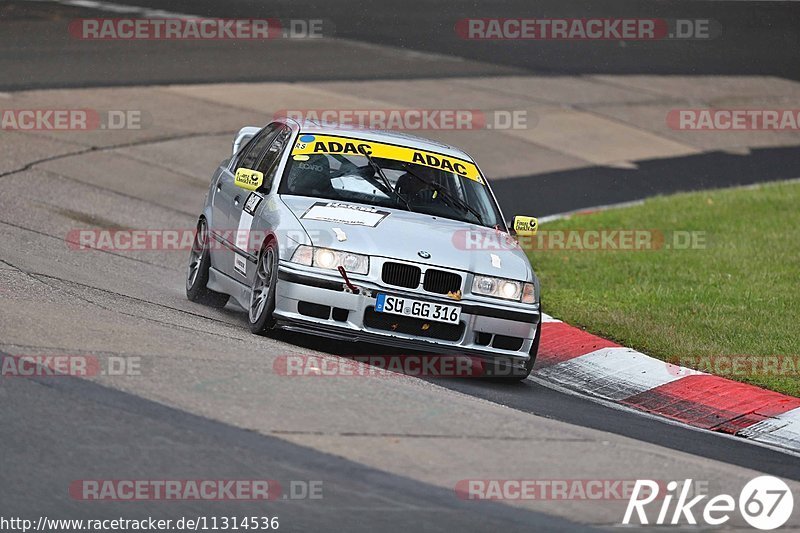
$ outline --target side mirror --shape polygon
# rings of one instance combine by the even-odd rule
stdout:
[[[254,191],[258,189],[263,184],[264,174],[261,172],[245,168],[239,168],[236,172],[234,182],[235,185],[247,190]]]
[[[538,221],[536,217],[522,216],[515,216],[512,225],[515,234],[521,236],[532,236],[536,234],[538,230]]]
[[[248,126],[240,129],[236,135],[233,142],[232,151],[232,155],[235,156],[243,146],[259,132],[261,128],[252,126]]]

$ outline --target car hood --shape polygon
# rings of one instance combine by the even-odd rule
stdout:
[[[328,247],[357,253],[403,260],[423,264],[525,281],[532,281],[532,271],[527,257],[507,234],[469,223],[424,214],[349,202],[339,202],[315,198],[283,195],[281,199],[299,220],[315,246]],[[352,208],[374,209],[383,213],[371,213],[365,222],[369,224],[386,213],[384,217],[374,226],[344,223],[345,219],[350,222],[361,217],[355,216],[349,219],[347,211],[342,211],[344,217],[337,221],[310,219],[307,214],[315,204],[344,204]],[[420,256],[426,252],[431,255],[427,260]]]

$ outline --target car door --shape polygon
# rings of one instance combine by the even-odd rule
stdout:
[[[236,237],[234,241],[234,249],[233,266],[234,278],[242,282],[246,280],[251,281],[251,276],[257,260],[257,256],[263,235],[251,235],[250,231],[253,224],[253,220],[262,202],[272,191],[275,182],[280,160],[289,143],[291,136],[291,129],[282,125],[275,134],[271,143],[261,154],[253,170],[263,173],[264,177],[262,186],[254,191],[248,191],[242,188],[238,204],[234,200],[234,207],[231,211],[230,226],[236,229]]]
[[[241,168],[254,169],[261,156],[274,139],[280,124],[274,123],[266,127],[249,141],[227,166],[221,168],[213,191],[212,204],[212,215],[213,219],[210,225],[212,236],[220,246],[215,246],[215,252],[212,256],[212,263],[214,267],[228,275],[233,276],[233,264],[234,258],[233,249],[236,238],[237,226],[231,226],[231,221],[235,216],[238,222],[238,214],[241,210],[242,198],[247,192],[235,184],[235,172]]]

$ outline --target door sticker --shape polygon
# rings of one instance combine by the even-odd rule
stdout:
[[[239,273],[246,278],[247,261],[245,257],[235,253],[234,260],[234,270]]]
[[[248,196],[248,197],[244,205],[243,210],[251,215],[254,215],[255,211],[262,200],[262,196],[254,192]]]

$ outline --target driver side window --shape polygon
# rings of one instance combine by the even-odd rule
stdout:
[[[273,137],[273,141],[262,155],[260,160],[257,164],[256,170],[264,174],[264,180],[262,186],[263,192],[268,193],[275,178],[281,156],[287,146],[288,142],[291,137],[291,129],[283,125]]]
[[[278,124],[274,123],[269,125],[254,137],[245,145],[237,156],[231,166],[231,170],[234,172],[239,168],[245,168],[255,170],[255,164],[265,147],[271,143],[275,136]]]
[[[288,140],[291,136],[291,129],[285,126],[280,128],[276,134],[270,137],[271,141],[273,138],[274,140],[263,155],[255,170],[265,173],[267,173],[280,158],[280,156],[286,146]]]

